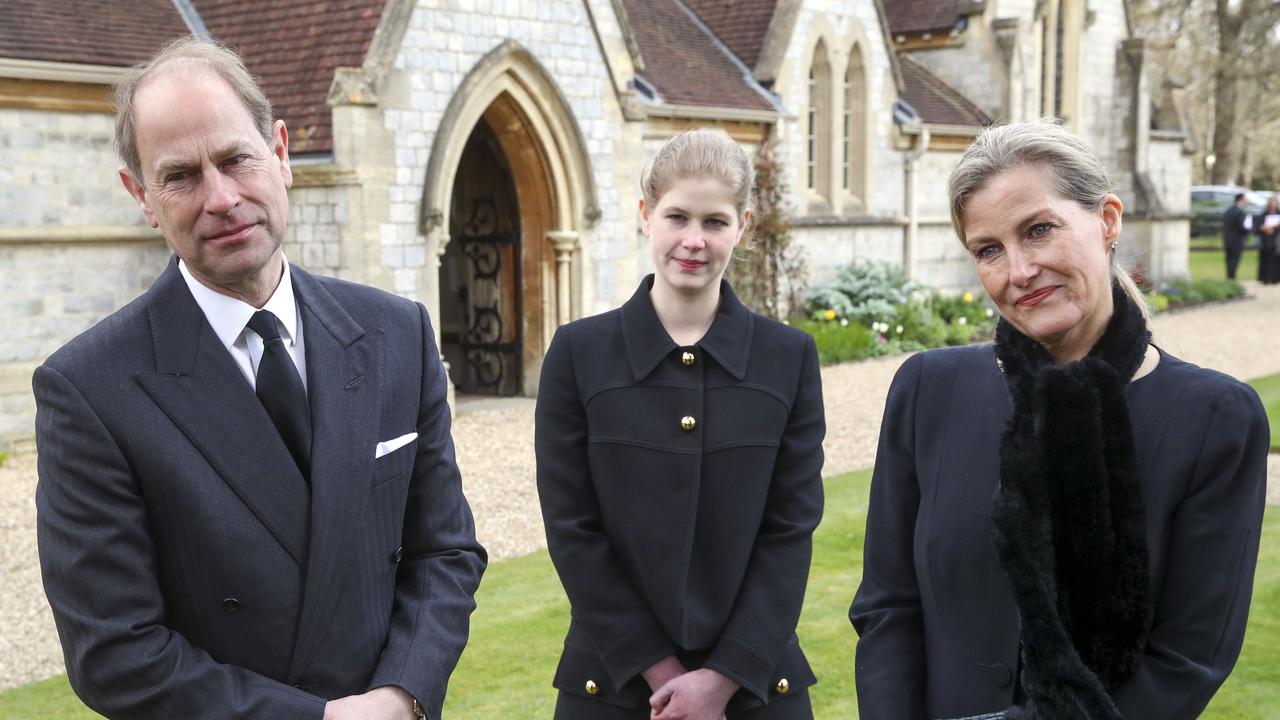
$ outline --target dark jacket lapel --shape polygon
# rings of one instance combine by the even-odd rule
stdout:
[[[311,465],[312,517],[303,607],[289,676],[295,681],[306,669],[325,633],[342,592],[340,587],[353,564],[358,531],[368,498],[377,441],[379,393],[383,337],[381,331],[366,332],[313,276],[291,265],[292,281],[302,311],[313,431]]]
[[[308,495],[306,483],[257,396],[204,317],[177,268],[176,258],[151,288],[147,308],[155,349],[156,371],[139,373],[137,381],[299,565],[306,564],[307,547]]]
[[[650,294],[654,280],[652,273],[644,279],[634,294],[621,308],[620,320],[627,353],[634,377],[638,381],[644,379],[676,345],[661,323],[652,302]],[[737,380],[742,380],[746,375],[752,339],[754,320],[752,312],[738,299],[727,281],[722,280],[720,286],[721,299],[712,323],[704,337],[696,344],[709,354]]]

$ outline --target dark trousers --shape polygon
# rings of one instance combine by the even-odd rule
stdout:
[[[1242,240],[1224,243],[1226,255],[1226,266],[1227,278],[1231,279],[1235,279],[1237,270],[1244,248],[1244,242]]]
[[[648,707],[633,709],[622,708],[599,701],[560,691],[553,720],[650,720],[650,711]],[[807,690],[774,700],[764,706],[747,711],[739,710],[732,702],[726,711],[727,720],[813,720],[813,714],[809,696]]]

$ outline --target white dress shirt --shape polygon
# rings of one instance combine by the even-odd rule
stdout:
[[[228,351],[252,387],[256,389],[256,373],[262,357],[264,344],[258,334],[247,327],[247,323],[258,309],[236,298],[221,294],[204,285],[191,274],[184,261],[179,260],[178,267],[193,296],[216,335]],[[289,264],[285,259],[283,273],[277,288],[262,309],[272,312],[277,319],[281,338],[299,372],[305,390],[307,386],[307,378],[303,329],[298,308],[292,288]]]

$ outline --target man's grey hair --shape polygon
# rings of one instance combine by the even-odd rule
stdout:
[[[235,51],[218,42],[203,40],[193,36],[186,36],[169,43],[150,59],[129,69],[115,86],[114,101],[116,114],[115,145],[119,155],[132,175],[141,183],[143,176],[136,138],[133,108],[135,96],[145,84],[159,73],[178,70],[189,72],[193,70],[210,72],[225,81],[239,98],[266,143],[271,147],[273,118],[270,102]]]

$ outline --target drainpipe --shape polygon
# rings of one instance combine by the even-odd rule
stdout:
[[[908,151],[906,165],[906,203],[907,223],[903,257],[904,273],[908,279],[917,280],[916,262],[918,241],[918,219],[917,188],[918,171],[917,163],[930,146],[930,134],[928,128],[920,125],[913,139],[913,147]]]
[[[905,206],[907,221],[903,246],[903,272],[908,279],[917,280],[916,264],[918,237],[917,179],[918,175],[917,163],[928,149],[930,140],[929,132],[914,109],[904,101],[898,99],[894,106],[893,117],[901,132],[911,138],[911,146],[906,153],[904,178]]]

